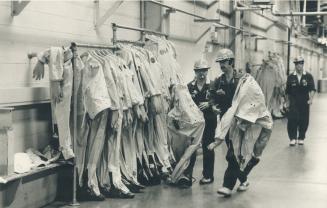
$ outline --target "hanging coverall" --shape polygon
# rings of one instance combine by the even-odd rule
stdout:
[[[156,170],[155,159],[158,159],[160,164],[167,169],[170,168],[169,154],[167,142],[167,138],[163,129],[164,125],[164,121],[160,115],[163,111],[163,107],[161,102],[161,92],[160,86],[161,85],[157,86],[153,78],[154,76],[150,75],[150,69],[149,60],[146,55],[139,50],[134,50],[133,57],[137,76],[139,80],[142,85],[143,93],[145,98],[146,110],[148,114],[149,122],[146,124],[145,147],[150,160],[154,163],[155,168]]]
[[[304,70],[300,80],[299,81],[296,72],[288,76],[287,80],[286,91],[286,95],[288,95],[289,104],[288,121],[287,128],[290,141],[291,140],[304,140],[305,136],[309,123],[309,118],[310,106],[308,103],[309,98],[309,94],[316,91],[314,82],[313,78],[311,74],[305,71]]]
[[[120,49],[117,54],[119,56],[125,60],[130,72],[132,75],[132,79],[131,83],[133,83],[138,99],[140,104],[133,109],[136,117],[133,122],[133,126],[132,137],[135,142],[136,150],[137,163],[138,167],[137,169],[138,173],[138,180],[144,184],[148,184],[153,177],[153,174],[150,169],[150,163],[149,159],[154,157],[154,152],[159,152],[155,150],[153,135],[152,131],[154,127],[149,125],[147,111],[145,110],[149,107],[148,102],[151,91],[148,89],[154,89],[153,87],[149,88],[152,84],[151,80],[145,78],[148,76],[144,72],[141,67],[143,66],[139,60],[140,56],[139,55],[140,51],[138,50],[141,48],[125,45],[120,45]],[[154,109],[153,112],[157,112]]]
[[[191,156],[197,149],[201,147],[201,141],[205,127],[205,123],[202,112],[198,108],[193,101],[187,87],[182,85],[177,85],[172,88],[174,94],[173,97],[174,106],[168,115],[168,129],[172,136],[172,147],[174,155],[176,159],[177,163],[171,175],[171,183],[178,183],[178,181],[183,175],[185,170],[189,165]]]
[[[242,184],[247,180],[248,175],[252,169],[258,162],[264,148],[269,140],[273,123],[270,113],[265,104],[264,95],[260,87],[252,76],[247,73],[240,78],[233,98],[231,107],[227,111],[221,119],[221,121],[217,126],[215,138],[218,139],[223,140],[229,132],[229,139],[226,141],[228,149],[226,159],[228,162],[228,166],[225,172],[223,186],[231,190],[233,189],[238,178]],[[255,123],[262,127],[262,128],[258,137],[253,136],[252,128]],[[254,144],[252,149],[249,144],[252,141]],[[252,157],[248,157],[251,155],[252,151]]]
[[[51,103],[53,108],[54,114],[55,119],[52,120],[58,125],[59,137],[59,141],[60,149],[63,155],[64,159],[68,160],[75,157],[72,148],[70,121],[72,88],[73,80],[73,75],[71,59],[72,57],[72,52],[68,49],[61,47],[52,47],[45,51],[38,54],[38,61],[44,64],[48,64],[49,68],[50,89],[51,95]],[[67,53],[71,53],[70,58],[67,58]],[[37,65],[36,67],[43,66],[41,65]]]
[[[108,93],[102,66],[100,62],[90,53],[82,58],[85,66],[85,71],[83,79],[84,82],[82,91],[84,98],[84,102],[85,110],[88,116],[91,120],[90,127],[90,131],[88,137],[86,156],[85,160],[88,180],[88,187],[93,190],[96,195],[100,195],[98,179],[96,170],[104,146],[105,140],[106,129],[108,120],[108,116],[109,110],[112,105],[109,94]]]

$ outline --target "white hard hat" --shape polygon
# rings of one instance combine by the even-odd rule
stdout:
[[[197,61],[196,61],[194,65],[194,70],[207,70],[211,67],[207,64],[209,63],[204,59],[201,59]]]
[[[230,49],[225,48],[220,50],[219,49],[217,56],[216,62],[218,62],[223,61],[229,59],[234,59],[234,57],[235,59],[234,54]]]
[[[295,63],[304,62],[304,58],[301,56],[296,57],[293,61],[293,63]]]

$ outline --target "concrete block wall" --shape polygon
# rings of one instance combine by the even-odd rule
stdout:
[[[14,141],[15,152],[22,152],[29,148],[34,148],[41,149],[49,143],[51,128],[51,113],[49,104],[34,104],[46,102],[49,98],[49,87],[48,74],[47,69],[43,80],[37,81],[32,78],[32,70],[37,60],[28,61],[27,53],[33,51],[40,51],[44,50],[50,46],[69,46],[71,42],[75,42],[99,44],[110,44],[112,36],[111,22],[114,22],[139,27],[139,15],[140,11],[139,2],[133,1],[126,2],[121,5],[110,18],[110,20],[106,22],[97,30],[95,30],[94,23],[96,15],[94,1],[31,1],[18,16],[11,17],[11,1],[0,1],[0,106],[11,106],[15,108],[13,115]],[[141,35],[137,32],[124,31],[118,30],[118,37],[122,39],[128,39],[137,40]],[[100,8],[99,15],[102,16],[114,3],[114,1],[100,1]]]
[[[95,3],[91,1],[31,1],[18,16],[11,17],[11,1],[0,1],[0,93],[0,105],[11,105],[43,101],[49,100],[48,85],[48,72],[42,81],[33,80],[31,75],[36,60],[28,61],[26,54],[31,51],[41,51],[52,45],[63,45],[68,46],[72,41],[85,43],[104,44],[111,44],[112,33],[111,22],[129,26],[140,27],[140,1],[125,1],[100,28],[95,29],[94,25],[96,15],[102,16],[107,10],[114,5],[115,1],[100,1],[100,9],[97,15],[95,11]],[[193,17],[177,12],[170,15],[170,24],[156,25],[161,21],[153,21],[151,25],[146,25],[152,29],[160,29],[164,32],[170,32],[170,38],[176,46],[178,56],[177,58],[182,67],[182,73],[184,77],[184,82],[188,82],[193,79],[193,67],[194,61],[205,55],[211,65],[209,76],[212,79],[220,73],[219,65],[214,62],[219,46],[210,45],[211,49],[206,53],[207,43],[210,39],[211,31],[207,32],[202,38],[195,42],[210,26],[210,23],[195,23]],[[208,9],[196,5],[191,2],[166,0],[162,3],[208,18],[218,18],[217,9],[221,10],[221,22],[232,25],[231,18],[234,14],[231,5],[231,1],[220,1]],[[275,43],[269,40],[258,41],[258,50],[254,51],[255,43],[254,39],[244,35],[243,40],[246,46],[246,51],[242,56],[243,63],[250,62],[254,64],[260,64],[263,58],[267,57],[268,51],[277,52],[282,55],[286,63],[287,45]],[[274,38],[287,40],[287,32],[285,28],[278,27],[269,20],[251,12],[244,12],[244,28],[259,34]],[[324,73],[320,69],[324,68],[326,61],[324,57],[292,46],[291,57],[302,54],[306,57],[305,68],[313,74],[316,80],[322,77]],[[141,37],[139,32],[118,29],[117,35],[119,39],[137,40]],[[227,46],[233,41],[232,30],[226,30],[218,29],[218,40]],[[310,40],[292,38],[292,42],[303,45],[309,49],[319,51],[316,46]],[[285,1],[276,1],[279,12],[286,12],[289,8],[289,3]],[[145,17],[153,19],[157,18],[163,22],[166,22],[159,12],[157,17],[153,14]],[[40,136],[47,135],[44,131],[34,129]],[[264,12],[269,18],[274,19],[268,12]],[[285,18],[278,18],[278,20],[286,23]],[[25,131],[30,131],[36,126],[32,126]],[[34,109],[25,109],[27,113]],[[41,129],[49,130],[42,125]],[[291,71],[294,67],[291,62]]]

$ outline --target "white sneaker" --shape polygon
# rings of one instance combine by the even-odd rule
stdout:
[[[304,145],[304,141],[302,140],[298,140],[298,145]]]
[[[228,189],[230,188],[223,187],[219,189],[218,189],[217,193],[224,196],[224,197],[228,197],[231,196],[232,190]]]
[[[296,140],[294,139],[290,141],[289,145],[291,146],[295,146],[296,144]]]
[[[247,190],[249,187],[250,183],[248,181],[244,181],[246,182],[241,183],[237,190],[238,192],[242,192]]]

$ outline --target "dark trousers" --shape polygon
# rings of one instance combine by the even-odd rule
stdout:
[[[215,130],[217,125],[217,120],[215,119],[206,119],[205,122],[205,127],[202,139],[203,160],[203,177],[208,178],[213,178],[214,176],[214,167],[215,155],[214,150],[208,150],[207,146],[214,141]],[[189,165],[184,172],[184,174],[191,177],[193,172],[194,167],[196,160],[196,152],[193,154],[190,159],[190,163]]]
[[[300,104],[292,106],[290,106],[290,110],[288,115],[287,132],[288,130],[289,139],[291,140],[296,139],[303,140],[305,139],[305,135],[309,124],[309,105],[305,103],[304,104]]]
[[[237,181],[238,178],[242,184],[244,182],[247,180],[248,173],[249,174],[252,169],[259,161],[259,159],[257,158],[252,157],[248,163],[247,164],[243,171],[240,170],[240,166],[234,153],[234,150],[232,142],[227,136],[225,141],[227,145],[228,149],[226,156],[226,159],[228,163],[228,165],[224,175],[223,187],[229,188],[231,190],[233,189]]]
[[[203,136],[202,140],[203,160],[203,169],[202,173],[204,178],[213,178],[214,176],[214,170],[215,154],[214,150],[208,150],[207,146],[213,142],[214,142],[215,131],[217,124],[217,120],[215,119],[211,119],[213,120],[206,119],[205,123],[205,127]]]

